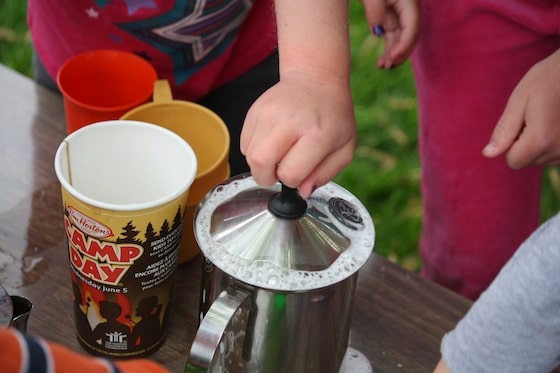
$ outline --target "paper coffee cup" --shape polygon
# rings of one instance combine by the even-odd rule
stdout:
[[[74,297],[74,310],[77,335],[82,346],[92,354],[121,358],[145,356],[155,351],[164,341],[174,272],[176,268],[189,188],[197,172],[197,161],[193,150],[183,139],[162,127],[141,122],[116,120],[91,124],[72,133],[60,144],[55,157],[55,171],[61,184],[65,226]]]

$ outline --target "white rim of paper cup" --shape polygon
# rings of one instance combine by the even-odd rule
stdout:
[[[57,177],[62,186],[71,194],[76,198],[89,205],[107,210],[118,211],[131,211],[142,210],[165,204],[177,198],[190,188],[196,176],[198,164],[195,152],[189,144],[182,138],[173,132],[160,126],[145,122],[133,120],[107,120],[87,125],[71,133],[62,141],[57,150],[55,156],[54,164]],[[92,128],[98,128],[115,125],[122,126],[136,126],[148,128],[153,131],[162,133],[166,136],[173,139],[179,146],[183,148],[186,154],[194,161],[192,169],[185,179],[183,185],[178,188],[174,191],[162,197],[146,202],[121,204],[104,202],[87,196],[77,190],[67,181],[63,170],[66,165],[62,165],[62,157],[67,152],[68,144],[73,138],[81,136],[83,132],[92,130]]]

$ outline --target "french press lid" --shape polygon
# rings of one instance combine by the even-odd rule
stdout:
[[[298,290],[323,287],[342,280],[357,271],[370,255],[374,245],[375,233],[372,220],[366,208],[348,191],[332,182],[316,190],[309,199],[303,199],[296,190],[279,183],[269,188],[260,187],[249,174],[243,174],[232,178],[217,186],[199,204],[195,218],[195,235],[201,250],[208,259],[229,275],[255,286],[283,290]]]

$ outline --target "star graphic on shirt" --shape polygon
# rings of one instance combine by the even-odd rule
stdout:
[[[232,42],[238,29],[246,18],[254,0],[232,0],[219,2],[203,0],[190,1],[186,0],[178,0],[170,11],[155,17],[117,25],[124,30],[170,56],[174,65],[174,74],[176,82],[180,84],[184,82],[200,68],[220,55]]]
[[[86,14],[91,18],[98,18],[99,14],[98,10],[97,12],[93,7],[91,7],[86,10]]]
[[[129,15],[133,15],[137,11],[140,9],[144,8],[153,9],[157,9],[157,5],[155,4],[153,0],[125,0]]]

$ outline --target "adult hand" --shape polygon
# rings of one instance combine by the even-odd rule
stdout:
[[[241,151],[245,154],[253,176],[258,184],[268,186],[279,180],[291,187],[298,187],[301,195],[306,198],[318,187],[328,182],[352,161],[356,138],[356,132],[353,105],[348,81],[326,71],[293,71],[283,74],[280,82],[271,88],[256,101],[249,111],[245,121],[241,137]]]
[[[420,28],[420,13],[418,0],[361,0],[365,11],[365,15],[371,30],[377,36],[383,36],[385,40],[384,52],[379,58],[377,62],[378,67],[387,69],[401,64],[410,56],[417,42]]]
[[[504,153],[509,166],[516,169],[532,165],[547,165],[560,164],[560,87],[558,83],[560,79],[560,50],[532,67],[516,86],[510,97],[503,113],[494,129],[489,142],[483,150],[483,155],[492,158]]]

